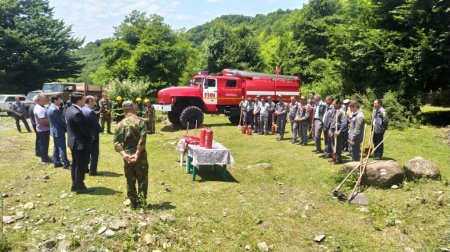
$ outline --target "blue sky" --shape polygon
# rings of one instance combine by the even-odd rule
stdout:
[[[272,12],[278,9],[297,9],[302,7],[308,0],[256,0],[252,1],[226,0],[194,0],[190,1],[186,0],[171,1],[165,0],[50,0],[50,6],[54,8],[54,14],[55,18],[64,20],[66,24],[72,25],[73,29],[74,35],[81,38],[85,37],[85,42],[95,41],[97,39],[111,37],[113,33],[113,27],[119,25],[125,16],[135,9],[149,13],[154,13],[163,16],[166,22],[175,29],[184,28],[188,29],[206,22],[225,14],[240,14],[250,16]]]

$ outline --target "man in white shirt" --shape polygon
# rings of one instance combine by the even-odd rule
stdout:
[[[39,148],[39,153],[42,162],[47,163],[53,163],[52,159],[48,156],[48,152],[50,135],[50,125],[47,113],[45,106],[47,103],[47,99],[43,94],[37,95],[36,105],[33,111],[36,123],[36,129],[38,137],[38,141],[40,145]]]
[[[260,134],[268,135],[267,134],[267,133],[269,130],[269,114],[271,106],[266,100],[262,99],[262,102],[260,108]]]

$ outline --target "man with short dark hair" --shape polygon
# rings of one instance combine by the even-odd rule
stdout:
[[[67,130],[67,125],[65,120],[59,108],[63,101],[60,96],[51,96],[51,103],[47,111],[48,116],[50,124],[50,134],[53,138],[54,146],[53,154],[54,166],[55,168],[59,167],[63,167],[65,169],[69,169],[70,163],[67,158],[66,147],[66,142],[65,133]]]
[[[373,144],[375,148],[379,143],[380,145],[375,151],[373,154],[375,160],[381,160],[383,155],[384,148],[384,144],[382,143],[381,143],[383,139],[385,131],[387,130],[388,122],[388,116],[385,110],[382,105],[382,101],[380,99],[376,99],[373,104],[372,120],[373,134]]]
[[[66,116],[68,131],[68,145],[72,153],[72,170],[71,168],[72,185],[71,190],[79,194],[84,194],[93,192],[93,189],[88,189],[84,183],[85,175],[86,171],[88,171],[88,167],[90,154],[89,149],[92,142],[92,137],[87,119],[83,114],[81,110],[85,103],[83,93],[73,93],[71,99],[72,106],[69,107],[66,112]]]
[[[333,108],[330,117],[331,122],[329,131],[329,139],[331,147],[333,153],[335,149],[335,160],[329,160],[335,163],[333,164],[338,164],[342,163],[342,150],[343,144],[342,144],[344,132],[348,131],[347,130],[347,122],[345,113],[343,109],[341,109],[341,104],[339,99],[337,99],[332,102]]]
[[[87,96],[85,100],[85,105],[81,109],[83,114],[87,119],[92,139],[92,142],[90,146],[90,157],[89,176],[97,176],[102,174],[97,172],[98,159],[99,153],[99,135],[102,130],[97,117],[93,109],[95,105],[95,98],[92,96]]]
[[[298,132],[299,126],[298,122],[297,122],[294,120],[297,112],[298,106],[297,100],[295,96],[291,96],[290,101],[290,102],[287,106],[287,120],[290,122],[292,135],[291,142],[293,144],[295,144],[297,139]]]
[[[50,124],[45,106],[47,103],[47,97],[41,94],[37,95],[36,105],[33,111],[36,123],[36,128],[38,137],[39,147],[39,153],[42,162],[47,163],[53,163],[52,159],[48,156],[48,152],[50,135]]]
[[[349,138],[349,144],[351,145],[351,149],[350,154],[351,152],[352,161],[360,161],[361,157],[360,151],[364,133],[365,127],[365,120],[363,112],[360,109],[360,104],[356,101],[352,101],[349,106],[349,107],[352,112],[352,116],[350,121]]]
[[[324,145],[324,153],[323,158],[330,158],[332,154],[331,140],[329,136],[329,131],[331,124],[332,123],[330,119],[333,108],[332,104],[333,100],[332,96],[327,96],[325,100],[326,106],[325,113],[322,120],[323,124]]]
[[[124,161],[124,171],[127,183],[127,195],[131,202],[131,208],[136,209],[146,204],[148,185],[148,168],[149,168],[146,149],[146,131],[145,122],[137,116],[135,107],[132,101],[123,101],[123,107],[126,117],[117,124],[113,140],[115,149],[122,157]],[[138,190],[136,190],[136,181],[138,185]]]
[[[21,102],[18,96],[15,96],[14,98],[15,100],[16,101],[11,104],[10,109],[14,116],[16,125],[18,131],[21,132],[21,127],[19,121],[20,120],[22,121],[26,128],[29,133],[31,132],[31,130],[28,123],[26,119],[26,112],[24,104]]]
[[[316,153],[318,153],[317,154],[322,152],[321,145],[321,136],[323,129],[323,124],[322,120],[326,110],[327,104],[322,101],[320,95],[315,95],[314,98],[315,104],[313,109],[313,113],[312,117],[314,118],[313,127],[313,136],[316,148],[312,151]]]
[[[286,124],[287,111],[288,109],[286,104],[284,101],[282,96],[280,95],[278,95],[278,102],[275,107],[275,111],[274,114],[277,118],[277,125],[279,136],[280,137],[276,138],[276,141],[280,141],[284,139],[285,128]]]

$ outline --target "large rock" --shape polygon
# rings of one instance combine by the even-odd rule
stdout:
[[[425,178],[437,180],[440,180],[441,177],[440,172],[437,166],[432,162],[421,157],[415,157],[407,162],[404,166],[406,175],[408,179],[421,178]]]
[[[364,185],[368,185],[381,188],[388,188],[395,184],[399,184],[402,183],[404,176],[404,172],[398,163],[389,159],[388,161],[379,161],[369,162],[366,167],[365,174],[362,179],[361,184]],[[345,172],[348,172],[359,165],[359,162],[350,162],[345,164],[344,164],[341,170]],[[358,172],[359,168],[355,171]]]

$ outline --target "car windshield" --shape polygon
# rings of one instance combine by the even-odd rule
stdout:
[[[43,86],[43,92],[62,92],[63,90],[63,85],[58,84],[54,84],[46,83]]]
[[[195,79],[191,79],[190,82],[190,86],[199,86],[203,84],[203,80],[205,79],[201,78],[197,78]]]
[[[0,95],[0,102],[3,102],[5,100],[6,96],[2,95]]]

